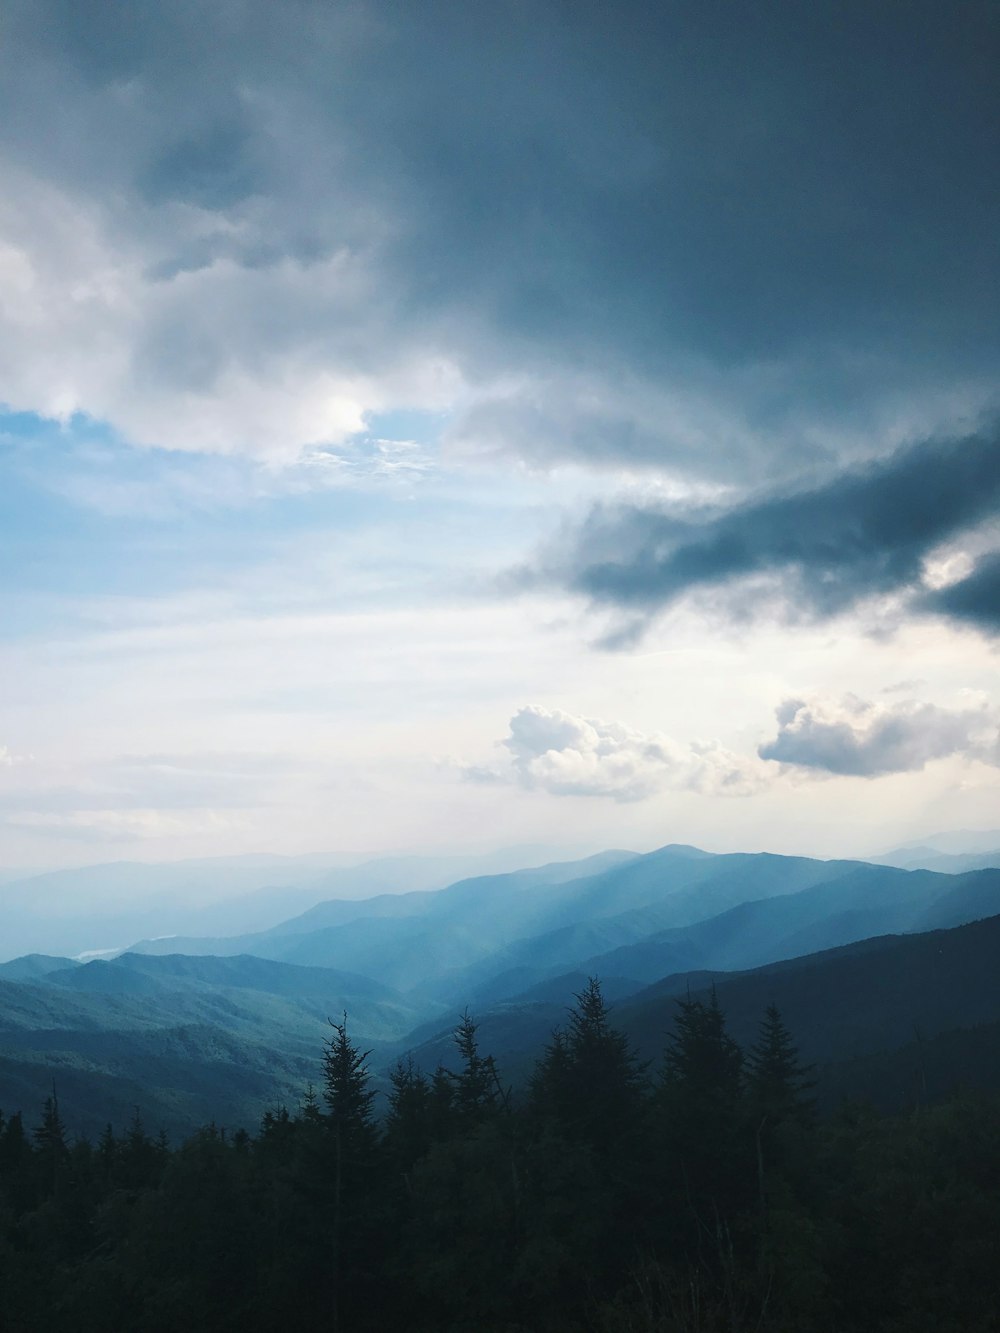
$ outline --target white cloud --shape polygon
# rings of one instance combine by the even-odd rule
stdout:
[[[153,209],[136,197],[132,181],[102,196],[66,179],[47,179],[8,155],[0,159],[7,185],[0,215],[0,403],[65,423],[78,413],[108,423],[132,444],[191,453],[238,455],[287,467],[319,447],[342,447],[366,429],[368,415],[399,405],[436,411],[446,410],[463,396],[463,379],[453,359],[436,351],[426,329],[407,333],[393,311],[379,272],[377,228],[356,245],[331,243],[320,253],[285,253],[283,200],[260,200],[221,213],[173,201]]]
[[[660,733],[642,733],[619,723],[586,718],[530,705],[520,710],[510,721],[510,735],[502,743],[511,754],[514,777],[526,787],[557,795],[609,797],[620,802],[640,801],[667,790],[693,791],[707,795],[747,796],[762,786],[763,767],[732,752],[713,741],[682,744]],[[483,769],[477,767],[470,776],[483,782]]]

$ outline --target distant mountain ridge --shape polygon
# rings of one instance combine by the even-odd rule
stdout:
[[[390,856],[365,861],[323,854],[290,857],[270,854],[194,859],[168,863],[118,862],[0,878],[0,959],[39,950],[69,954],[112,952],[142,935],[233,933],[264,929],[333,896],[355,900],[380,894],[439,889],[465,875],[509,871],[524,864],[516,848],[485,855]]]
[[[214,1096],[217,1114],[230,1123],[255,1119],[268,1104],[297,1099],[317,1076],[329,1019],[347,1011],[351,1030],[379,1062],[428,1042],[446,1048],[455,1016],[468,1005],[483,1025],[484,1042],[500,1041],[496,1055],[524,1061],[533,1041],[542,1040],[589,975],[598,975],[624,1013],[655,1000],[658,987],[736,984],[733,973],[784,975],[785,962],[846,947],[856,957],[888,947],[878,937],[955,926],[1000,914],[1000,869],[955,874],[768,854],[715,854],[673,843],[646,855],[622,852],[459,881],[440,890],[326,901],[253,936],[148,941],[115,957],[88,962],[36,953],[0,964],[0,1108],[41,1102],[55,1077],[78,1101],[76,1125],[92,1133],[104,1088],[115,1105],[140,1090],[151,1114],[178,1134],[193,1128]],[[973,1009],[939,1004],[938,1020],[951,1016],[958,1029]],[[868,1047],[846,1052],[851,1059],[869,1059]],[[804,997],[797,998],[806,1022],[813,1022]],[[989,1005],[974,1021],[993,1022]]]
[[[415,1003],[493,1003],[575,967],[646,983],[669,971],[702,967],[749,967],[882,933],[954,925],[1000,910],[1000,870],[960,876],[871,865],[855,861],[826,861],[769,854],[711,854],[673,844],[644,855],[618,853],[503,875],[465,880],[440,891],[324,903],[269,930],[248,936],[142,941],[133,948],[138,953],[241,953],[308,966],[323,966],[362,973],[411,996]]]

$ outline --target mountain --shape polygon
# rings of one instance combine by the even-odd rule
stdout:
[[[29,954],[0,964],[0,978],[12,981],[38,979],[58,971],[72,968],[78,965],[75,960],[69,958],[40,954]]]
[[[886,1105],[904,1105],[914,1097],[914,1071],[941,1096],[949,1090],[949,1068],[979,1086],[1000,1087],[1000,967],[1000,915],[962,926],[912,935],[879,937],[737,973],[715,970],[676,973],[619,1001],[612,1014],[612,1024],[627,1033],[641,1057],[658,1066],[673,1025],[679,996],[706,997],[713,986],[732,1034],[745,1049],[753,1044],[766,1006],[776,1003],[805,1060],[819,1066],[821,1098],[828,1107],[843,1095],[874,1094]],[[544,993],[530,993],[476,1015],[481,1052],[495,1055],[504,1081],[522,1083],[556,1027],[562,1025],[586,977],[572,974],[550,982]],[[410,1036],[414,1061],[425,1070],[454,1063],[454,1048],[448,1027],[431,1022]],[[962,1050],[963,1059],[949,1059],[949,1044]],[[612,1001],[622,989],[611,982],[606,995]],[[407,1053],[403,1042],[391,1051],[393,1057]]]
[[[347,1011],[352,1033],[382,1060],[431,1041],[447,1052],[449,1026],[467,1004],[482,1021],[484,1044],[522,1073],[590,975],[598,975],[624,1014],[656,999],[655,987],[731,986],[735,977],[847,946],[852,958],[885,948],[883,936],[926,931],[995,916],[1000,908],[1000,870],[951,875],[860,863],[758,854],[712,855],[681,844],[644,855],[623,852],[460,881],[442,890],[325,901],[265,931],[246,936],[150,941],[117,957],[87,961],[32,954],[0,965],[0,1091],[0,1106],[11,1109],[29,1088],[36,1104],[47,1094],[54,1069],[83,1100],[79,1116],[96,1115],[105,1080],[119,1100],[138,1091],[167,1127],[190,1129],[216,1089],[218,1117],[252,1123],[270,1101],[296,1099],[316,1073],[329,1019]],[[941,1004],[930,1013],[960,1030],[970,1011]],[[839,1048],[816,1059],[868,1058],[870,1048]],[[670,1021],[660,1014],[659,1043]],[[876,1011],[871,1031],[886,1017]]]
[[[148,1125],[183,1136],[210,1120],[253,1127],[268,1106],[299,1103],[308,1083],[318,1084],[323,1044],[331,1031],[327,1020],[349,1010],[352,1034],[372,1046],[400,1037],[426,1014],[389,989],[361,976],[246,957],[200,958],[128,956],[53,969],[21,981],[0,980],[0,1107],[32,1112],[57,1085],[69,1125],[77,1132],[96,1135],[109,1118],[122,1125],[139,1106]]]
[[[955,830],[926,835],[919,844],[908,844],[877,856],[866,857],[871,863],[891,865],[906,869],[927,869],[947,873],[963,873],[971,870],[1000,867],[1000,830]]]
[[[241,952],[308,965],[350,968],[430,1000],[463,1004],[475,986],[503,971],[522,965],[525,951],[535,950],[531,965],[560,966],[620,943],[639,940],[666,926],[684,926],[750,898],[786,894],[851,873],[860,863],[820,861],[764,854],[715,856],[689,847],[672,845],[641,856],[618,852],[580,862],[557,864],[514,874],[465,880],[438,892],[324,904],[269,931],[242,937],[141,942],[136,951]]]
[[[146,953],[180,952],[218,955],[241,953],[317,966],[350,966],[352,970],[367,972],[366,958],[392,949],[396,937],[408,947],[417,940],[440,956],[450,939],[459,953],[472,945],[477,934],[482,936],[484,950],[489,948],[496,932],[513,920],[532,919],[545,892],[641,859],[632,853],[616,851],[574,862],[558,863],[506,874],[462,880],[440,891],[388,894],[362,900],[331,900],[263,932],[231,937],[176,937],[140,941],[131,951]],[[428,958],[426,965],[432,972],[435,964]]]
[[[649,872],[658,865],[655,858],[614,872],[614,892],[602,895],[592,883],[576,902],[581,917],[572,924],[514,941],[462,968],[436,973],[413,993],[442,1002],[480,1007],[510,998],[568,970],[646,983],[671,972],[701,968],[746,968],[883,933],[955,925],[1000,911],[1000,870],[956,877],[845,862],[803,861],[799,858],[717,856],[699,881],[682,886],[673,871],[649,905],[613,915],[601,915],[594,907],[619,906],[626,899],[620,891],[623,879],[632,879],[636,903],[644,901]],[[726,911],[691,921],[692,917],[728,900],[739,904]],[[741,900],[766,886],[770,897],[748,901]]]
[[[993,850],[982,852],[950,853],[939,851],[931,847],[918,847],[902,848],[872,859],[872,863],[894,866],[906,869],[926,869],[951,874],[959,874],[972,870],[1000,867],[1000,846]]]
[[[1000,915],[951,929],[870,939],[838,949],[787,960],[737,975],[714,975],[707,984],[714,984],[733,1036],[745,1047],[755,1039],[760,1017],[769,1003],[778,1005],[805,1059],[823,1066],[871,1057],[946,1033],[1000,1023]],[[708,978],[667,977],[624,1003],[615,1016],[643,1052],[653,1058],[661,1051],[678,995],[704,987]],[[991,1078],[1000,1075],[1000,1048],[990,1056]]]
[[[479,855],[436,857],[386,857],[351,865],[348,858],[322,854],[294,857],[263,855],[194,859],[161,864],[124,861],[0,879],[0,915],[3,921],[2,957],[10,958],[42,948],[72,954],[113,952],[143,935],[241,933],[265,929],[331,896],[353,899],[439,888],[467,875],[514,870],[527,859],[528,848]]]

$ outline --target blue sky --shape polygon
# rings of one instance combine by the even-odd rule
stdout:
[[[419,851],[543,842],[557,849],[684,842],[824,853],[874,851],[943,827],[995,827],[1000,806],[998,317],[997,10],[991,3],[801,4],[404,6],[234,0],[219,6],[8,0],[0,82],[0,659],[0,862],[11,867],[253,851]]]

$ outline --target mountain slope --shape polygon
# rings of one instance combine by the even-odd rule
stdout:
[[[733,1036],[746,1048],[754,1042],[766,1006],[777,1004],[806,1061],[836,1069],[828,1080],[839,1095],[853,1090],[841,1067],[852,1061],[871,1083],[870,1061],[913,1043],[919,1048],[946,1033],[991,1031],[1000,1021],[1000,915],[954,928],[907,936],[880,937],[738,973],[713,970],[674,974],[625,999],[613,1010],[612,1023],[627,1033],[642,1057],[657,1065],[673,1027],[677,999],[684,995],[705,996],[713,985]],[[495,1054],[505,1080],[517,1082],[525,1078],[555,1027],[563,1024],[580,982],[579,974],[552,983],[543,997],[532,996],[477,1014],[481,1051]],[[454,1052],[448,1031],[430,1024],[414,1035],[413,1059],[425,1069],[454,1062]],[[991,1047],[985,1037],[961,1039],[981,1053],[985,1085],[1000,1085],[1000,1047]],[[895,1059],[895,1085],[883,1086],[884,1099],[899,1104],[912,1094],[912,1065]],[[938,1044],[941,1063],[946,1048]]]
[[[686,926],[644,930],[657,919],[653,913],[616,918],[604,924],[610,934],[617,930],[639,934],[639,941],[588,954],[565,948],[565,940],[553,937],[522,941],[498,955],[495,974],[487,981],[475,982],[488,968],[483,962],[464,976],[470,1003],[489,1003],[510,998],[569,969],[588,975],[610,976],[648,983],[671,972],[710,968],[722,970],[745,969],[785,957],[793,957],[879,935],[959,925],[1000,911],[1000,871],[990,870],[955,876],[846,863],[847,869],[837,877],[797,893],[743,903],[723,913]],[[442,996],[443,981],[431,993]],[[658,910],[669,913],[668,904]]]
[[[420,995],[443,1002],[464,1001],[478,983],[524,963],[525,940],[566,931],[579,931],[579,948],[565,945],[545,963],[543,944],[531,964],[564,966],[602,947],[643,938],[666,925],[683,927],[753,897],[781,896],[852,873],[860,864],[766,855],[710,855],[693,848],[672,846],[639,857],[614,854],[617,862],[592,874],[593,862],[554,866],[512,875],[464,881],[436,893],[362,903],[330,903],[266,933],[227,940],[159,941],[136,946],[140,952],[241,952],[313,966],[331,966],[365,973],[399,989],[428,987]],[[623,925],[626,914],[646,912],[648,916]]]

